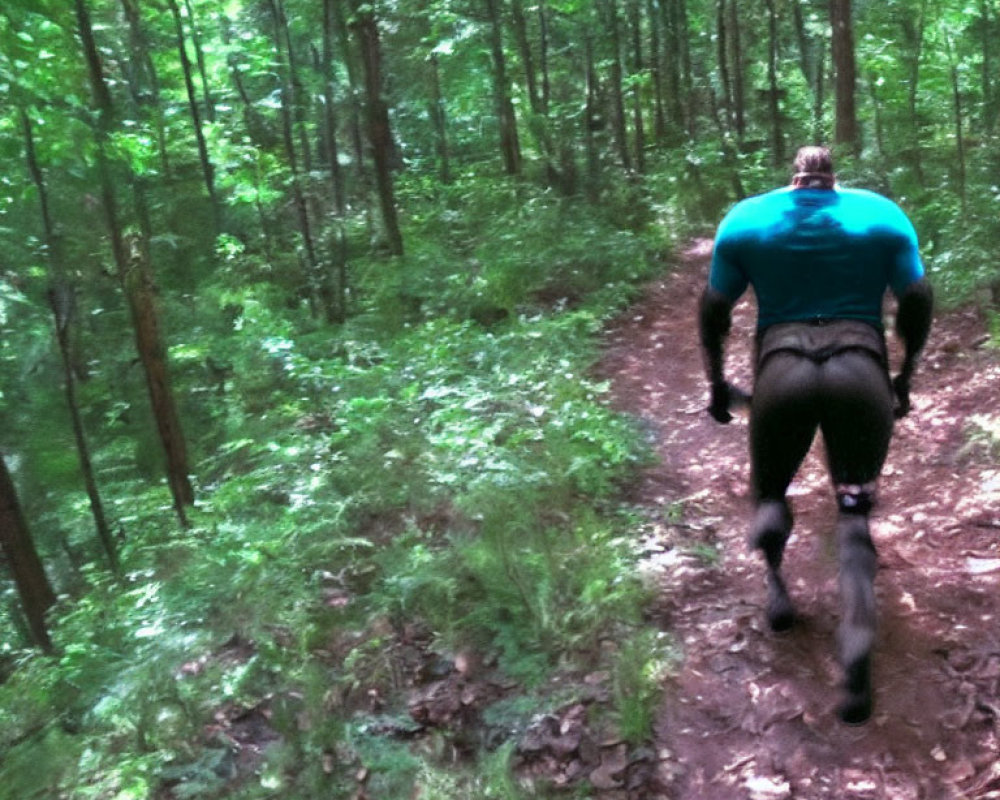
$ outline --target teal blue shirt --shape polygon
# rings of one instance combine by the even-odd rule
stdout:
[[[910,283],[923,277],[924,269],[919,255],[916,231],[902,210],[889,199],[869,191],[854,189],[812,189],[787,187],[739,202],[722,220],[716,236],[708,285],[734,302],[752,285],[758,301],[758,329],[777,323],[823,319],[859,319],[881,328],[882,302],[887,287],[899,296]]]

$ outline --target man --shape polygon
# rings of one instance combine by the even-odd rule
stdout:
[[[793,522],[785,494],[818,429],[823,435],[838,506],[837,530],[842,616],[838,637],[847,693],[838,713],[846,723],[863,723],[872,713],[870,658],[875,632],[875,549],[869,533],[868,516],[873,505],[875,484],[888,450],[894,420],[910,411],[910,381],[931,325],[932,291],[926,280],[913,225],[895,203],[872,192],[841,188],[836,184],[830,151],[823,147],[803,147],[796,155],[792,185],[738,203],[721,222],[715,242],[709,280],[700,305],[700,332],[711,389],[710,415],[722,424],[731,420],[730,407],[745,396],[725,381],[723,343],[729,331],[732,305],[752,285],[758,304],[755,377],[749,424],[752,493],[757,507],[750,534],[750,545],[762,551],[768,567],[768,620],[773,630],[786,630],[794,624],[794,610],[779,570]],[[882,318],[882,302],[887,287],[898,299],[896,330],[905,347],[900,373],[890,381]]]

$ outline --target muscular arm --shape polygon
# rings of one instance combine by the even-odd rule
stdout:
[[[724,341],[730,331],[732,304],[723,294],[708,287],[702,296],[699,311],[699,325],[700,339],[704,355],[706,374],[710,383],[714,385],[724,382]]]
[[[743,392],[729,384],[724,377],[724,341],[730,330],[731,324],[731,314],[733,303],[717,290],[707,288],[702,297],[699,312],[699,329],[705,364],[706,373],[711,389],[711,399],[708,411],[715,420],[722,423],[728,423],[733,418],[730,409],[734,402],[746,402],[749,398]]]
[[[909,397],[910,384],[919,355],[926,342],[931,326],[933,307],[933,291],[929,283],[923,278],[909,284],[900,296],[896,322],[896,331],[904,345],[904,353],[900,371],[893,383],[900,405],[896,412],[898,416],[903,416],[910,410]]]

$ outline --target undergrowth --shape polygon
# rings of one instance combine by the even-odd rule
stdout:
[[[615,718],[631,742],[647,736],[663,663],[661,643],[651,640],[640,619],[645,594],[637,580],[626,517],[618,512],[620,491],[650,454],[636,425],[607,406],[607,386],[591,377],[601,331],[655,264],[640,234],[615,229],[589,210],[512,186],[517,202],[466,184],[437,199],[411,232],[412,255],[397,262],[358,261],[351,319],[337,329],[308,324],[278,302],[268,282],[242,282],[239,276],[263,274],[259,257],[231,241],[219,252],[223,267],[202,302],[215,302],[232,320],[227,332],[192,336],[174,354],[182,369],[210,354],[228,364],[224,381],[195,395],[189,409],[199,434],[198,504],[185,531],[174,527],[164,489],[124,474],[132,451],[116,438],[97,455],[105,475],[123,475],[114,486],[126,574],[116,583],[95,562],[75,573],[54,617],[55,656],[11,649],[12,674],[0,688],[0,771],[6,796],[22,798],[163,798],[348,796],[363,770],[368,797],[442,797],[536,797],[514,779],[508,766],[518,734],[538,711],[567,700],[548,688],[558,671],[608,669],[615,678]],[[507,677],[514,692],[485,717],[498,720],[496,740],[456,760],[446,732],[410,744],[400,652],[416,629],[426,652],[450,661],[469,651]],[[480,219],[491,219],[492,236],[476,236]]]

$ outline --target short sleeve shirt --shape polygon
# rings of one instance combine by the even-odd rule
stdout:
[[[881,328],[882,299],[887,288],[899,296],[909,284],[925,275],[914,227],[901,209],[893,201],[870,191],[854,189],[812,189],[787,187],[739,202],[725,217],[717,231],[708,285],[734,303],[749,286],[753,286],[758,306],[758,329],[777,323],[829,319],[859,319]]]

